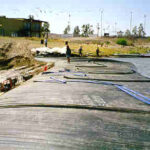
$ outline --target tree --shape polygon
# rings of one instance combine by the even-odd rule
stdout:
[[[30,37],[32,37],[32,23],[34,19],[34,16],[33,15],[29,15],[30,25],[30,33],[29,31]]]
[[[30,15],[28,16],[30,20],[34,20],[34,16],[32,15]]]
[[[125,33],[126,38],[127,37],[130,37],[131,35],[131,34],[130,30],[127,29]]]
[[[69,33],[71,29],[70,30],[70,25],[69,25],[65,28],[64,33],[65,34],[69,34]]]
[[[82,36],[84,37],[88,37],[89,35],[93,35],[94,31],[92,28],[93,26],[89,24],[85,24],[87,25],[83,25],[82,28]]]
[[[137,26],[135,26],[132,31],[133,36],[136,37],[138,36]]]
[[[50,32],[49,27],[50,29],[50,24],[48,22],[44,22],[44,24],[42,28],[42,33],[43,37],[47,36],[48,38],[48,33]]]
[[[144,31],[143,23],[142,25],[141,23],[138,29],[138,33],[139,37],[144,37],[146,34]]]
[[[79,26],[76,26],[74,29],[73,36],[75,37],[79,37],[80,35],[80,31]]]

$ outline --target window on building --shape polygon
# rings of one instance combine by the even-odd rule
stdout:
[[[30,28],[30,23],[29,22],[25,22],[24,24],[24,28],[25,30],[29,30]]]
[[[18,37],[18,33],[14,32],[12,32],[11,35],[13,37]]]
[[[36,23],[35,25],[34,23],[34,30],[39,31],[40,29],[40,24]]]
[[[4,36],[4,30],[0,28],[0,36]]]

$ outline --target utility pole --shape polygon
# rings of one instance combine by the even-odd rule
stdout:
[[[101,38],[103,35],[103,10],[101,10]]]
[[[107,30],[110,35],[110,31],[109,28],[110,30],[110,25],[108,25]]]
[[[71,30],[71,16],[69,12],[69,16],[68,25],[69,30]]]
[[[71,17],[70,12],[69,15],[68,25],[69,27],[71,23],[70,19]]]
[[[146,34],[146,17],[148,16],[144,15],[144,31]]]
[[[115,21],[115,34],[117,37],[117,23]]]
[[[130,25],[130,31],[132,34],[132,24],[133,16],[133,12],[131,12]]]
[[[99,37],[99,29],[100,31],[99,23],[97,23],[97,37]]]

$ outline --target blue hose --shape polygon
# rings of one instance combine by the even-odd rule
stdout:
[[[145,103],[150,105],[150,102],[143,98],[138,96],[139,95],[135,95],[131,92],[127,90],[122,86],[115,85],[115,87],[116,87],[122,91],[137,99],[138,100],[139,100]]]
[[[50,77],[52,80],[47,80],[47,82],[51,82],[53,79],[54,81],[59,82],[65,84],[68,82],[76,82],[87,83],[100,84],[107,85],[111,85],[116,87],[127,94],[135,98],[140,101],[150,105],[150,98],[147,97],[143,95],[138,92],[132,90],[122,85],[117,84],[110,82],[97,81],[87,80],[67,80],[69,81],[57,79],[53,77]]]
[[[57,79],[53,77],[49,77],[52,79],[58,82],[62,82],[61,83],[65,84],[68,83],[64,80]]]
[[[128,88],[123,86],[123,88],[135,94],[140,96],[141,97],[142,97],[147,100],[150,101],[150,98],[147,97],[143,95],[138,92],[132,90]]]
[[[79,72],[65,71],[61,71],[57,72],[44,72],[41,74],[48,74],[59,75],[60,74],[61,75],[66,72],[74,75],[75,76],[82,76],[83,77],[88,76],[83,72]]]
[[[106,82],[98,81],[84,80],[70,80],[66,82],[75,82],[88,83],[98,84],[109,85],[117,85],[115,84],[111,82]],[[116,84],[118,85],[120,84]]]
[[[79,80],[71,80],[66,82],[75,82],[90,83],[99,84],[108,85],[112,85],[116,87],[122,91],[139,100],[147,104],[150,104],[149,100],[150,102],[150,99],[149,98],[137,92],[125,87],[121,85],[115,84],[111,82],[105,82],[93,81]]]
[[[116,87],[127,94],[137,99],[138,100],[139,100],[145,103],[150,105],[150,99],[147,97],[146,97],[143,95],[137,92],[125,87],[121,85],[110,82],[104,82],[98,81],[84,80],[72,80],[68,81],[65,82],[76,82],[89,83],[100,84],[107,85],[111,85]]]

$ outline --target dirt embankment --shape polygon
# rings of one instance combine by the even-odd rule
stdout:
[[[33,55],[31,54],[30,43],[26,41],[22,41],[18,42],[14,41],[9,41],[7,42],[1,42],[0,45],[0,70],[10,69],[11,68],[23,66],[27,66],[30,67],[35,65],[44,64],[35,60]]]
[[[34,57],[31,52],[32,43],[30,41],[20,40],[4,40],[6,39],[2,40],[4,41],[0,40],[0,95],[14,88],[24,82],[30,79],[35,75],[40,73],[47,69],[51,68],[54,64],[53,63],[49,63],[41,62],[35,60]]]

